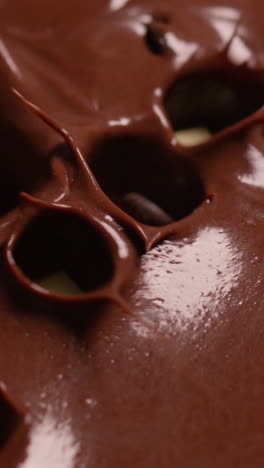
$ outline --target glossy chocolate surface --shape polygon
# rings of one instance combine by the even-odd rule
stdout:
[[[1,155],[0,211],[1,273],[0,298],[0,467],[109,468],[117,467],[256,468],[264,466],[264,327],[263,304],[264,165],[264,59],[263,44],[264,12],[262,0],[203,0],[130,0],[92,1],[10,0],[0,2],[0,117]],[[200,83],[187,106],[202,94],[202,82],[214,78],[238,91],[234,115],[227,122],[219,110],[206,112],[207,122],[196,122],[193,113],[180,123],[169,107],[182,81]],[[38,286],[38,279],[62,269],[75,280],[82,293],[78,296],[55,295]],[[210,125],[215,133],[208,143],[192,148],[181,147],[174,135],[177,125]]]

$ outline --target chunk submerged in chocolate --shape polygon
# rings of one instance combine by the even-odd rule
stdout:
[[[147,198],[140,194],[131,192],[124,197],[122,201],[122,205],[126,208],[126,211],[139,221],[146,224],[158,226],[161,225],[165,225],[173,222],[173,218],[170,216],[156,204]]]
[[[26,468],[43,466],[105,468],[196,467],[263,468],[264,323],[263,316],[263,150],[263,3],[259,0],[229,0],[225,4],[195,0],[161,2],[156,0],[87,2],[76,0],[55,3],[50,0],[10,0],[0,5],[1,119],[1,196],[0,373],[3,421],[0,454],[0,466]],[[208,144],[185,147],[177,138],[177,132],[205,126],[213,135]],[[83,294],[53,294],[48,279],[59,272],[74,279]],[[15,89],[24,97],[24,104],[10,90]],[[44,280],[44,290],[36,287]]]
[[[210,132],[215,133],[239,122],[252,114],[262,107],[264,100],[264,93],[263,86],[256,81],[249,79],[244,83],[243,78],[231,81],[221,77],[221,71],[219,71],[218,76],[213,74],[203,74],[183,79],[176,80],[174,84],[169,90],[165,98],[164,104],[172,125],[175,130],[180,130],[195,127],[203,127],[208,128]],[[229,72],[231,76],[233,72]]]

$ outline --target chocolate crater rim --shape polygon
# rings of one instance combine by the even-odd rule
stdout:
[[[207,141],[189,147],[176,142],[175,147],[185,153],[190,153],[197,148],[208,146],[230,134],[233,134],[241,130],[250,125],[256,115],[263,110],[264,104],[264,90],[263,73],[244,65],[240,71],[240,76],[238,68],[233,63],[229,62],[227,64],[214,66],[214,60],[212,60],[212,67],[203,66],[197,71],[193,70],[176,76],[168,82],[165,90],[163,94],[155,99],[165,116],[173,140],[175,132],[191,128],[208,126],[203,121],[188,125],[186,124],[175,127],[166,102],[170,103],[170,98],[173,98],[174,90],[178,85],[192,85],[195,81],[202,85],[206,81],[210,82],[214,85],[223,85],[223,90],[225,85],[227,90],[234,92],[234,96],[238,101],[244,93],[249,94],[250,96],[246,103],[248,107],[249,112],[244,108],[239,109],[243,116],[226,125],[221,126],[216,131],[212,131],[211,138]],[[250,93],[251,88],[253,90],[251,94]],[[210,115],[205,118],[209,119]]]
[[[83,303],[89,300],[93,300],[102,299],[116,293],[123,282],[118,280],[118,271],[120,268],[120,260],[117,254],[118,247],[114,239],[107,230],[107,234],[100,222],[95,217],[88,214],[81,213],[77,210],[71,207],[63,206],[56,206],[55,209],[46,207],[40,211],[28,217],[16,232],[10,235],[4,250],[4,255],[7,266],[12,278],[19,286],[30,293],[34,293],[35,296],[44,298],[63,303]],[[18,264],[15,258],[14,251],[21,237],[27,230],[31,223],[51,212],[55,212],[77,216],[89,226],[90,225],[95,232],[100,232],[100,239],[105,245],[108,251],[111,268],[112,273],[107,281],[99,287],[83,293],[76,295],[61,294],[49,291],[38,285],[36,281],[32,280],[23,270]]]
[[[151,135],[134,133],[130,134],[123,133],[117,137],[113,135],[108,135],[101,141],[95,144],[91,151],[90,168],[101,190],[110,201],[139,226],[157,229],[161,227],[173,224],[194,211],[206,197],[204,184],[200,173],[199,166],[195,160],[187,160],[167,139]],[[145,205],[140,206],[137,202],[132,214],[130,209],[133,205],[125,203],[126,196],[136,194],[150,203],[147,209]],[[151,204],[172,219],[164,222],[157,216],[158,212],[151,212]],[[115,176],[109,177],[109,172]]]

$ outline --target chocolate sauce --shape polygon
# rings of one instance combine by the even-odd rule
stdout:
[[[160,226],[172,223],[175,220],[170,216],[163,210],[157,205],[147,198],[138,193],[130,192],[124,198],[122,202],[123,207],[129,214],[140,222],[151,225]]]
[[[0,210],[1,279],[0,294],[0,467],[28,468],[45,466],[74,468],[151,467],[261,468],[264,456],[263,409],[264,380],[263,253],[264,215],[263,205],[264,173],[264,110],[263,3],[259,0],[230,0],[224,3],[196,0],[146,0],[54,1],[11,0],[0,3],[0,133],[1,137]],[[200,98],[209,78],[237,93],[231,117],[225,113]],[[80,287],[80,295],[64,295],[41,288],[38,282],[55,271],[64,271]],[[188,149],[177,143],[174,132],[193,125],[211,127],[214,134],[206,143]],[[135,212],[123,204],[135,191],[141,198],[144,216],[138,215],[139,198]],[[178,90],[183,82],[191,86],[185,109]],[[179,103],[177,116],[171,111]]]

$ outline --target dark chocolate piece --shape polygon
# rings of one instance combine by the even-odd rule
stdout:
[[[160,226],[172,223],[174,219],[165,212],[165,211],[152,201],[146,197],[138,193],[133,192],[126,194],[122,201],[121,207],[137,220],[143,223],[156,226]]]

